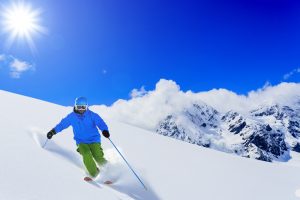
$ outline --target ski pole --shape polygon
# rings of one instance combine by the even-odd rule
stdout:
[[[126,163],[127,165],[131,170],[136,177],[143,186],[146,191],[147,189],[146,187],[139,177],[135,172],[127,161],[115,145],[110,138],[108,138],[114,147],[118,152],[123,159]]]
[[[43,149],[45,147],[49,139],[47,137],[47,139],[42,147]]]

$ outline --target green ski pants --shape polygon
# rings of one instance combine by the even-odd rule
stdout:
[[[107,162],[104,156],[103,150],[100,143],[94,143],[88,144],[82,143],[78,145],[78,148],[79,152],[82,156],[83,160],[83,162],[90,175],[93,177],[97,176],[99,172],[97,168],[96,162],[99,166],[106,164],[105,163]]]

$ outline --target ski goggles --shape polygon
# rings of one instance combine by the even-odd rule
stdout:
[[[87,105],[77,105],[75,106],[76,110],[87,110]]]

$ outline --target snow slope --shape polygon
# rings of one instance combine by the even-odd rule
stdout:
[[[107,200],[126,199],[153,200],[157,199],[174,200],[188,199],[227,200],[261,200],[265,199],[280,200],[289,200],[298,199],[296,190],[300,187],[300,163],[299,154],[293,153],[296,158],[287,163],[269,163],[240,157],[193,145],[157,134],[126,124],[111,120],[107,121],[110,128],[112,141],[117,145],[144,182],[148,189],[146,192],[119,157],[108,140],[103,138],[103,145],[106,154],[111,163],[110,176],[116,180],[115,184],[111,187],[101,185],[95,186],[81,180],[85,174],[80,155],[76,151],[76,147],[72,137],[72,129],[70,128],[57,135],[47,143],[45,149],[41,148],[46,139],[45,134],[68,113],[72,111],[72,107],[65,107],[6,92],[0,90],[0,96],[2,108],[0,113],[1,125],[0,136],[1,140],[0,151],[0,200],[57,200],[70,199],[74,200],[91,199],[103,199]]]

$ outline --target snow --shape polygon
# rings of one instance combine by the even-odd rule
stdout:
[[[84,182],[85,171],[80,156],[76,151],[76,146],[72,136],[72,129],[70,128],[55,136],[46,145],[43,150],[42,146],[46,140],[46,133],[67,114],[72,111],[72,107],[65,107],[31,98],[6,92],[0,90],[2,108],[0,114],[1,123],[0,168],[0,200],[29,200],[100,199],[111,200],[124,199],[153,200],[157,199],[176,200],[188,199],[231,200],[263,200],[267,199],[278,200],[287,199],[291,200],[300,198],[300,155],[293,152],[292,159],[286,163],[277,162],[269,163],[240,157],[201,147],[157,134],[153,132],[108,118],[104,118],[110,128],[112,141],[115,143],[148,188],[146,192],[107,139],[103,138],[103,147],[110,164],[107,168],[108,172],[103,174],[102,179],[111,178],[116,180],[113,186],[95,185]],[[106,113],[97,112],[105,117]],[[91,106],[91,110],[97,110]]]

